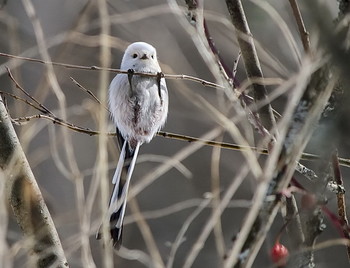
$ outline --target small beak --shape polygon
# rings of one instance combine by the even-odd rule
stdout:
[[[149,59],[147,55],[145,53],[141,58],[142,60]]]

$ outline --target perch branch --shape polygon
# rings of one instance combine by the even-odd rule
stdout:
[[[55,124],[61,125],[67,127],[72,130],[78,132],[90,135],[91,136],[100,135],[101,131],[97,131],[75,125],[55,116],[49,109],[44,106],[34,98],[27,93],[25,89],[18,83],[11,73],[11,71],[7,68],[8,73],[11,79],[15,84],[18,89],[19,89],[37,104],[35,104],[30,102],[13,94],[1,91],[0,90],[0,94],[4,94],[9,96],[15,99],[23,102],[34,108],[40,112],[45,114],[40,114],[12,119],[13,122],[20,125],[24,122],[27,122],[33,119],[46,119],[51,121]],[[259,149],[254,147],[244,146],[229,143],[213,141],[203,140],[193,137],[171,133],[163,132],[159,131],[157,135],[167,138],[180,140],[190,142],[199,142],[210,146],[223,148],[228,149],[241,151],[246,150],[253,150],[261,154],[268,154],[268,150],[264,149]],[[307,177],[312,179],[314,173],[300,164],[298,163],[296,170]],[[89,94],[100,105],[102,104],[97,97],[89,90],[82,86],[82,85],[72,78],[71,78],[73,82],[80,88]],[[307,160],[314,160],[319,159],[319,156],[305,153],[302,155],[302,159]],[[350,167],[350,160],[341,158],[339,158],[341,165],[348,166]],[[112,136],[117,135],[113,132],[109,132],[105,134],[108,136]]]
[[[267,149],[260,149],[262,148],[244,146],[236,144],[224,142],[220,142],[212,140],[204,140],[199,138],[186,135],[178,134],[169,132],[159,131],[156,135],[166,138],[184,141],[191,143],[196,142],[204,144],[208,146],[215,147],[219,147],[225,149],[233,150],[237,151],[252,150],[260,154],[268,155],[269,153]],[[15,123],[20,125],[23,122],[27,122],[34,119],[46,119],[51,121],[55,124],[67,127],[72,130],[78,132],[92,136],[100,135],[100,131],[93,130],[72,124],[73,123],[66,122],[61,119],[52,117],[47,115],[38,114],[36,115],[16,118],[12,119]],[[302,160],[312,161],[321,159],[319,155],[308,153],[304,153],[300,156]],[[350,159],[343,158],[339,158],[339,163],[341,166],[350,167]],[[309,175],[307,174],[308,170],[303,171],[300,169],[298,169],[298,173],[299,172],[308,177],[312,177],[312,174]],[[114,136],[117,134],[114,132],[107,132],[106,135],[109,136]],[[305,167],[302,168],[305,169]]]
[[[17,59],[44,64],[48,64],[50,65],[63,67],[71,69],[88,70],[92,70],[105,71],[117,73],[122,74],[128,74],[128,70],[123,70],[111,68],[107,68],[96,66],[86,66],[54,62],[50,62],[38,59],[12,55],[10,54],[0,52],[0,56],[4,57]],[[199,83],[204,86],[216,88],[225,88],[221,85],[219,85],[212,82],[201,79],[197,77],[187,75],[183,75],[164,74],[164,79],[180,79],[187,80]],[[134,75],[149,77],[157,77],[157,74],[145,73],[139,72],[135,72]]]
[[[24,122],[28,122],[34,119],[44,119],[52,121],[55,124],[66,127],[74,131],[86,134],[92,136],[100,135],[101,132],[78,126],[57,117],[48,109],[31,96],[28,97],[34,100],[35,104],[27,100],[8,92],[0,91],[0,94],[3,94],[23,102],[37,110],[42,114],[20,117],[11,119],[13,123],[20,125]],[[157,135],[167,138],[191,142],[197,142],[214,147],[220,147],[226,149],[241,151],[246,150],[252,150],[260,154],[269,154],[268,150],[254,147],[250,147],[229,143],[201,139],[185,135],[159,131]],[[315,173],[298,163],[296,169],[300,173],[312,180]],[[72,78],[70,79],[80,88],[89,94],[98,104],[102,104],[95,95],[76,81]],[[320,159],[320,156],[313,154],[303,153],[300,159],[311,161]],[[7,69],[11,79],[22,92],[29,95],[19,84],[12,75],[9,69]],[[350,167],[350,159],[338,158],[340,165]],[[107,132],[106,136],[114,136],[117,134],[113,132]]]

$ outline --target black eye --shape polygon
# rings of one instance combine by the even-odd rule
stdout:
[[[135,52],[132,56],[133,58],[137,58],[137,54]]]
[[[154,55],[151,55],[151,58],[154,59]]]

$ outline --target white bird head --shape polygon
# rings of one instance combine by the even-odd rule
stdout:
[[[126,50],[123,57],[121,65],[121,69],[125,70],[132,69],[136,71],[143,72],[161,72],[160,67],[158,62],[157,57],[156,49],[151,45],[147,43],[143,42],[136,42],[129,45]]]

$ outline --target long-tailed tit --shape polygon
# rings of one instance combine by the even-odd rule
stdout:
[[[110,232],[114,247],[119,249],[122,239],[123,220],[125,215],[128,188],[134,168],[140,145],[150,142],[157,132],[164,124],[166,120],[168,111],[168,93],[165,81],[161,76],[161,70],[157,58],[156,49],[149,44],[142,42],[135,42],[128,46],[124,54],[121,65],[121,70],[128,70],[128,74],[117,74],[110,84],[109,91],[109,108],[113,119],[116,125],[117,138],[120,151],[119,161],[112,181],[114,186],[111,198],[109,203],[110,223]],[[157,74],[157,77],[147,77],[138,75],[134,75],[134,72]]]

